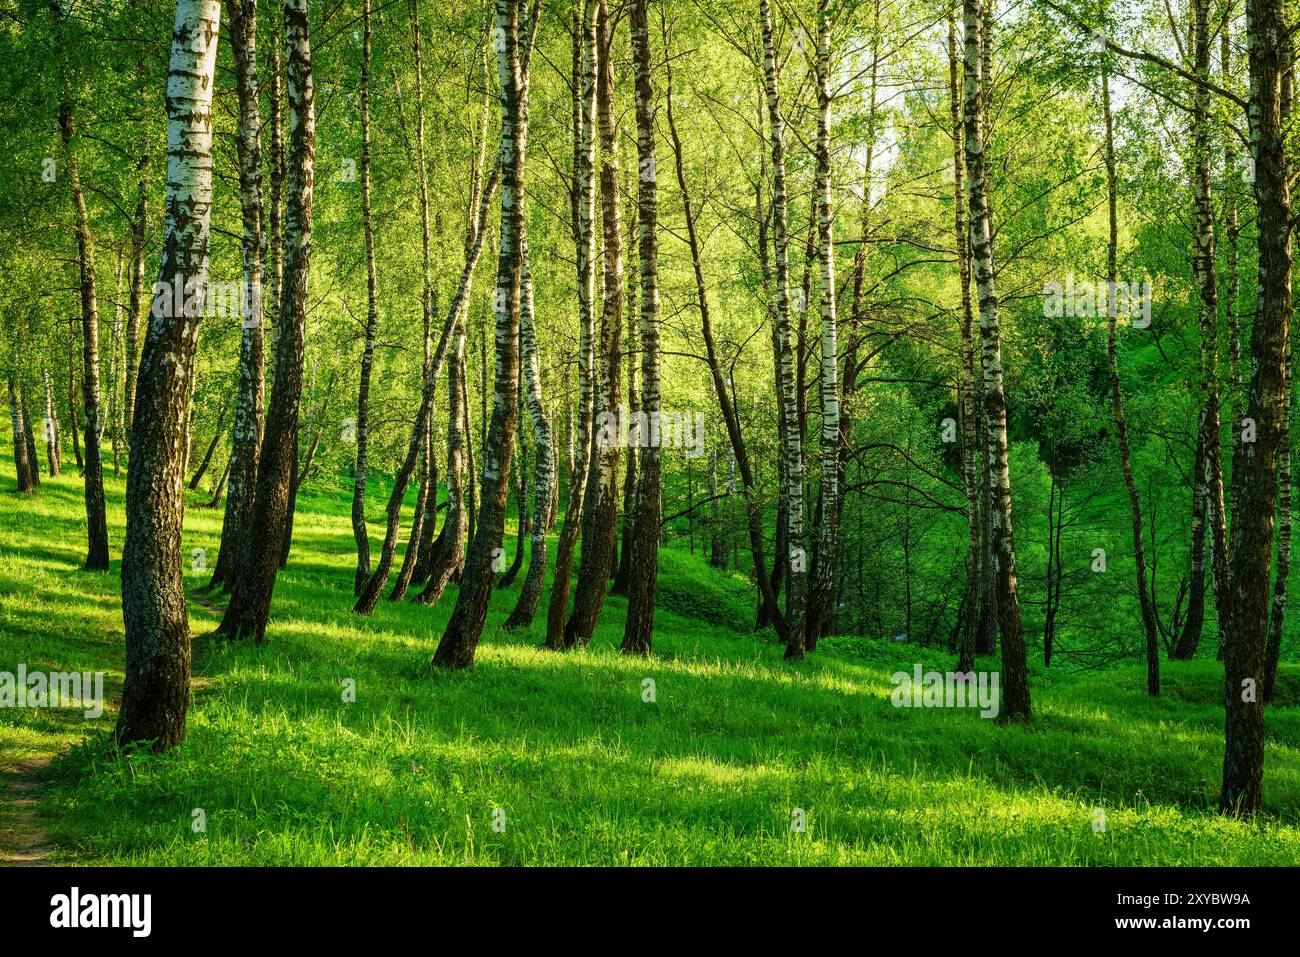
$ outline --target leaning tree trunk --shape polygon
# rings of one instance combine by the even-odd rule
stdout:
[[[415,129],[415,155],[411,158],[415,166],[421,219],[421,239],[423,358],[422,376],[426,381],[430,378],[433,361],[432,323],[435,306],[430,260],[431,240],[430,204],[426,155],[426,122],[424,102],[423,63],[418,2],[411,2],[409,8],[415,71],[416,122]],[[423,430],[419,437],[418,488],[409,541],[389,600],[399,600],[404,596],[418,564],[423,567],[428,562],[420,553],[423,546],[433,539],[425,534],[426,517],[431,521],[436,521],[436,512],[426,515],[431,500],[436,508],[436,482],[433,464],[433,407],[422,420]],[[435,391],[430,393],[431,402],[436,395]]]
[[[362,210],[367,280],[367,316],[358,390],[358,408],[355,426],[356,456],[351,518],[357,557],[354,579],[354,596],[360,595],[370,571],[369,539],[365,517],[366,482],[368,477],[369,393],[378,320],[378,298],[371,205],[371,144],[370,121],[371,11],[370,0],[363,0],[364,33],[361,78],[362,129],[361,175]]]
[[[411,581],[424,537],[424,525],[436,518],[436,512],[430,509],[430,495],[436,496],[436,490],[431,487],[432,465],[431,423],[433,416],[432,403],[423,421],[424,430],[419,443],[419,463],[422,478],[417,487],[417,494],[408,542],[398,573],[388,597],[388,601],[400,601],[405,595]],[[428,370],[429,365],[426,361],[426,378],[430,377]]]
[[[598,51],[597,118],[601,147],[600,186],[602,215],[603,261],[600,349],[596,370],[596,405],[597,417],[582,525],[582,545],[572,612],[565,626],[564,643],[566,647],[586,646],[591,640],[602,611],[611,572],[617,534],[619,438],[622,318],[624,292],[621,207],[618,184],[618,130],[614,114],[611,56],[612,32],[605,1],[598,0]]]
[[[1127,424],[1123,409],[1117,354],[1117,314],[1118,310],[1117,259],[1118,247],[1117,186],[1108,66],[1102,65],[1102,96],[1105,130],[1104,156],[1107,175],[1109,234],[1107,249],[1107,298],[1108,332],[1107,348],[1113,416],[1115,422],[1123,476],[1129,499],[1133,541],[1136,587],[1145,639],[1147,666],[1147,689],[1149,695],[1158,696],[1160,692],[1160,664],[1157,625],[1151,595],[1147,585],[1147,569],[1142,527],[1141,504],[1132,466]],[[1203,276],[1201,281],[1202,309],[1206,301],[1206,283]],[[1212,241],[1209,251],[1210,272],[1212,276],[1213,250]]]
[[[594,358],[595,320],[595,130],[596,90],[600,65],[597,55],[596,29],[598,6],[597,0],[586,0],[580,22],[575,23],[575,61],[581,62],[581,79],[574,77],[575,93],[574,205],[579,337],[579,409],[576,448],[570,473],[569,496],[557,547],[556,566],[548,605],[546,647],[555,649],[565,647],[565,630],[573,555],[582,521],[588,481],[589,462],[595,451],[593,443],[595,433]]]
[[[652,646],[658,560],[658,541],[661,519],[661,449],[652,428],[661,411],[660,309],[657,232],[657,188],[654,123],[655,107],[647,16],[648,0],[635,0],[631,14],[639,175],[638,196],[638,225],[640,317],[642,376],[641,408],[652,429],[650,439],[641,450],[628,584],[628,609],[621,650],[630,654],[649,655]]]
[[[528,534],[530,520],[527,497],[527,455],[521,432],[517,437],[517,453],[514,470],[518,478],[516,489],[517,522],[515,551],[511,564],[496,582],[497,588],[508,588],[514,583],[523,564],[524,547]],[[523,389],[523,374],[521,365],[519,405],[524,406]]]
[[[1285,134],[1289,121],[1289,103],[1284,91],[1292,53],[1282,0],[1248,0],[1247,23],[1250,72],[1250,138],[1254,162],[1258,257],[1258,298],[1251,338],[1251,380],[1244,424],[1238,429],[1233,461],[1234,482],[1240,489],[1231,524],[1230,596],[1223,648],[1225,671],[1225,756],[1220,808],[1224,813],[1250,816],[1261,807],[1264,754],[1263,705],[1258,692],[1264,680],[1278,464],[1285,418],[1287,347],[1291,315],[1291,276],[1292,272],[1290,176]]]
[[[665,104],[669,138],[673,148],[675,171],[683,205],[701,323],[701,332],[711,379],[723,418],[736,467],[740,473],[746,514],[746,524],[755,576],[760,598],[760,613],[783,637],[785,624],[779,606],[775,587],[780,580],[768,575],[762,519],[762,505],[755,487],[754,473],[735,406],[720,360],[712,325],[712,316],[703,267],[702,253],[690,191],[686,180],[682,144],[675,121],[671,61],[665,61],[666,100]],[[774,565],[779,569],[782,563],[778,560]],[[760,248],[766,243],[761,239]]]
[[[224,433],[224,426],[228,409],[223,407],[212,437],[198,468],[197,468],[189,481],[188,486],[189,490],[196,490],[210,467],[217,446]]]
[[[364,614],[372,612],[389,578],[400,529],[400,517],[403,499],[416,466],[429,426],[435,389],[453,336],[464,323],[474,270],[482,251],[486,228],[486,222],[501,170],[498,161],[483,192],[478,211],[479,228],[473,244],[467,253],[457,290],[448,309],[447,317],[428,371],[423,380],[421,403],[414,423],[405,458],[398,469],[386,508],[386,528],[378,562],[363,587],[354,606],[354,612]]]
[[[502,134],[500,147],[501,189],[501,218],[495,304],[495,375],[492,418],[484,447],[479,515],[462,574],[457,601],[432,661],[434,667],[463,668],[473,664],[475,650],[484,625],[504,526],[507,492],[518,407],[519,349],[524,181],[528,119],[527,98],[528,61],[521,53],[521,0],[495,0],[498,74],[501,93]],[[539,8],[535,6],[528,32],[534,36]]]
[[[84,462],[84,497],[87,520],[88,551],[84,567],[88,570],[106,570],[109,566],[109,549],[102,472],[98,333],[99,321],[93,244],[76,152],[73,145],[74,120],[70,89],[65,78],[63,97],[58,108],[58,122],[74,215],[74,227],[77,243],[82,335],[82,376],[83,436],[86,452]],[[65,15],[60,4],[54,1],[54,16],[61,22]]]
[[[230,471],[230,460],[228,457],[220,477],[214,489],[212,498],[198,507],[208,509],[216,509],[221,503],[222,499],[225,494]]]
[[[811,650],[833,617],[840,510],[839,504],[840,420],[838,373],[838,347],[831,169],[831,21],[827,0],[819,0],[815,74],[817,83],[818,119],[816,205],[818,257],[820,262],[821,413],[820,532],[807,614],[806,644]]]
[[[1009,719],[1024,719],[1030,715],[1030,697],[1018,589],[1012,518],[1012,501],[1009,470],[1006,403],[1003,378],[997,293],[996,289],[986,167],[983,119],[983,47],[989,43],[977,0],[964,0],[964,143],[972,264],[979,302],[983,404],[988,446],[990,512],[989,519],[993,553],[996,557],[997,601],[1001,629],[1004,696],[1002,715]]]
[[[521,241],[522,268],[521,343],[525,395],[534,432],[535,455],[533,520],[531,530],[529,566],[515,606],[505,624],[506,628],[528,627],[532,623],[543,588],[547,556],[546,536],[554,486],[555,464],[554,433],[545,409],[541,375],[541,362],[537,339],[529,254],[526,236]]]
[[[463,387],[466,370],[465,354],[466,338],[466,323],[462,321],[458,324],[455,344],[448,375],[447,492],[447,512],[442,531],[434,543],[424,587],[415,600],[420,604],[431,605],[438,601],[447,584],[463,567],[466,518],[464,474],[465,447],[469,437],[464,414],[464,406],[467,394]]]
[[[287,168],[283,278],[280,290],[272,393],[265,420],[249,539],[255,543],[242,567],[236,568],[230,601],[218,632],[232,641],[250,636],[259,643],[263,640],[283,547],[303,375],[307,289],[310,261],[315,149],[315,126],[307,0],[284,0],[284,45],[286,56],[286,93],[290,121]]]
[[[263,226],[261,129],[256,51],[257,0],[230,0],[230,38],[238,97],[237,149],[242,226],[243,314],[230,471],[220,549],[208,589],[231,586],[240,573],[239,569],[253,560],[252,552],[262,546],[251,537],[263,426],[265,357],[262,304]]]
[[[126,529],[121,574],[126,653],[125,680],[115,738],[120,745],[146,742],[157,752],[184,741],[190,677],[190,636],[180,551],[184,509],[181,435],[187,419],[200,316],[164,309],[147,323],[138,373],[131,462],[126,489]],[[168,162],[165,236],[160,274],[164,283],[176,281],[201,289],[206,288],[212,191],[212,99],[219,32],[219,0],[178,0],[167,86]]]

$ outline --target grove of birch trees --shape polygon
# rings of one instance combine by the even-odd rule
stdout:
[[[1157,697],[1169,662],[1204,656],[1223,661],[1224,744],[1220,810],[1249,817],[1262,805],[1266,714],[1296,630],[1286,617],[1291,541],[1293,79],[1300,6],[1286,0],[439,0],[1,0],[0,347],[10,411],[15,495],[39,496],[41,479],[75,470],[84,489],[84,574],[120,574],[126,675],[115,742],[162,751],[184,742],[194,642],[276,642],[278,575],[296,561],[294,517],[301,496],[341,502],[329,540],[350,570],[333,584],[340,612],[362,623],[385,601],[451,609],[445,625],[416,636],[423,670],[471,669],[479,643],[504,633],[576,657],[612,622],[625,655],[655,656],[655,611],[691,603],[690,584],[666,576],[682,562],[748,596],[754,632],[782,648],[792,673],[832,635],[943,648],[958,672],[999,671],[1003,722],[1035,721],[1033,674],[1110,668]],[[220,539],[191,544],[183,520],[198,507],[222,510]],[[196,600],[218,608],[217,624],[200,634],[188,612]],[[184,571],[197,561],[205,581],[187,588]]]

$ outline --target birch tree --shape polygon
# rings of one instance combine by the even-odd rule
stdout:
[[[236,572],[229,603],[217,633],[231,640],[251,638],[260,644],[264,637],[284,541],[302,386],[315,168],[315,117],[307,0],[283,0],[286,91],[289,127],[284,233],[284,260],[277,323],[273,388],[265,419],[250,534],[257,547],[250,549],[248,560]]]
[[[1263,703],[1259,693],[1265,677],[1270,579],[1275,526],[1279,460],[1286,406],[1286,368],[1292,307],[1291,294],[1292,273],[1290,164],[1285,146],[1291,100],[1286,91],[1293,52],[1282,0],[1248,0],[1246,7],[1247,45],[1250,71],[1249,134],[1254,171],[1258,257],[1258,296],[1251,336],[1251,375],[1244,421],[1234,424],[1233,475],[1239,477],[1240,496],[1233,503],[1230,550],[1231,589],[1223,642],[1226,710],[1223,784],[1219,804],[1224,813],[1251,817],[1261,805],[1264,756]]]
[[[523,0],[495,0],[497,65],[501,99],[502,128],[499,161],[501,172],[501,217],[495,301],[495,374],[491,422],[484,447],[479,515],[465,562],[457,601],[432,661],[434,667],[459,668],[471,666],[485,620],[502,538],[518,407],[519,347],[522,260],[521,251],[527,134],[527,38],[529,34],[535,35],[540,8],[534,4],[525,32],[521,30]]]
[[[785,120],[780,101],[778,59],[769,0],[760,0],[764,76],[769,126],[773,192],[771,213],[775,254],[774,336],[779,358],[777,390],[781,430],[781,465],[783,477],[789,581],[785,625],[786,658],[798,660],[804,656],[807,590],[807,559],[804,545],[803,512],[804,491],[802,429],[798,408],[794,337],[790,313],[789,240],[787,218],[788,199],[785,148]]]
[[[126,489],[126,527],[121,578],[126,654],[125,677],[115,739],[121,746],[146,741],[157,752],[184,742],[189,695],[190,637],[180,551],[184,509],[180,439],[186,423],[201,311],[165,309],[166,283],[181,282],[184,288],[204,289],[207,283],[212,191],[212,100],[220,21],[219,0],[177,0],[166,94],[168,187],[160,287],[145,334],[138,373],[131,460]]]
[[[533,286],[526,235],[521,240],[522,267],[521,342],[523,373],[527,405],[534,433],[535,455],[533,515],[530,539],[529,566],[516,603],[505,624],[507,628],[528,627],[533,620],[543,588],[547,558],[546,535],[556,473],[554,432],[545,408],[541,370],[541,360],[537,336]]]
[[[261,124],[256,52],[257,0],[229,0],[229,33],[238,99],[237,149],[242,229],[243,302],[235,414],[226,506],[224,514],[220,549],[209,588],[230,586],[236,578],[238,567],[250,561],[254,542],[250,537],[263,429],[264,401],[264,347],[262,299],[263,239]]]
[[[613,29],[605,0],[597,0],[597,49],[599,58],[596,111],[601,157],[599,174],[603,249],[602,298],[599,351],[595,368],[595,399],[596,419],[583,516],[582,545],[573,609],[565,626],[564,643],[566,647],[588,645],[601,614],[613,566],[617,533],[620,396],[622,320],[624,288],[618,145],[619,133],[614,107],[614,86],[611,63]]]
[[[354,578],[354,596],[360,595],[370,571],[369,539],[365,515],[366,485],[369,472],[368,454],[369,440],[369,394],[378,321],[378,294],[371,203],[371,124],[370,101],[371,49],[372,32],[370,0],[363,0],[363,53],[361,71],[361,115],[362,137],[361,160],[361,198],[366,267],[367,307],[363,352],[359,377],[356,429],[356,453],[351,516],[357,560]]]
[[[1182,634],[1170,657],[1193,658],[1200,639],[1203,624],[1206,571],[1206,535],[1210,536],[1210,553],[1217,558],[1227,556],[1226,531],[1222,520],[1225,504],[1220,450],[1218,322],[1219,297],[1216,267],[1215,215],[1212,191],[1212,142],[1210,90],[1200,83],[1192,88],[1192,186],[1194,210],[1192,265],[1197,291],[1197,310],[1201,344],[1199,377],[1200,405],[1194,480],[1189,604]],[[1209,0],[1195,0],[1192,6],[1193,71],[1203,82],[1210,79],[1211,30]]]
[[[648,32],[648,0],[634,0],[631,12],[631,24],[638,159],[638,237],[642,386],[640,407],[650,425],[651,435],[640,453],[639,470],[628,585],[628,609],[621,649],[624,653],[648,655],[652,648],[655,597],[658,571],[658,543],[661,512],[661,450],[655,433],[661,410],[660,302],[659,297],[657,171],[655,153],[655,99],[652,81],[652,60]]]
[[[109,566],[109,551],[102,471],[99,354],[99,302],[97,290],[93,241],[74,141],[75,126],[73,102],[67,64],[60,69],[63,86],[58,109],[58,127],[63,154],[63,162],[73,214],[73,228],[76,241],[82,339],[82,430],[85,447],[84,472],[84,498],[87,521],[88,549],[84,567],[90,571],[107,570]],[[69,41],[65,27],[67,18],[60,0],[51,0],[51,6],[61,42],[66,51]]]
[[[1104,160],[1106,169],[1108,218],[1107,275],[1108,354],[1112,408],[1124,480],[1129,500],[1137,594],[1145,639],[1147,666],[1147,690],[1149,695],[1158,696],[1160,692],[1160,665],[1157,626],[1148,580],[1140,497],[1132,466],[1128,428],[1124,412],[1118,365],[1117,345],[1118,295],[1118,233],[1116,164],[1114,152],[1114,125],[1111,104],[1108,64],[1103,60],[1101,84],[1105,135]],[[1213,245],[1209,239],[1208,267],[1211,277],[1207,282],[1202,269],[1198,269],[1203,310],[1208,297],[1212,300]],[[1198,219],[1201,215],[1200,185],[1198,181]],[[1211,323],[1217,321],[1211,304]],[[1204,185],[1208,204],[1208,178]],[[1198,238],[1198,243],[1206,241],[1203,235]],[[1208,255],[1202,249],[1197,256]]]
[[[45,401],[44,434],[46,444],[48,475],[59,476],[62,470],[60,427],[55,403],[51,377],[47,369],[43,367],[42,374]]]
[[[982,49],[992,42],[983,29],[986,24],[979,7],[979,0],[963,0],[964,45],[963,129],[972,267],[979,301],[983,412],[986,430],[990,505],[989,521],[992,549],[996,559],[997,601],[1001,634],[1004,696],[1002,714],[1009,719],[1028,718],[1030,710],[1026,655],[1019,602],[1013,530],[1006,411],[999,320],[999,302],[996,288],[985,154],[983,112],[985,62]]]
[[[14,372],[10,372],[7,377],[13,453],[17,490],[21,494],[30,494],[35,488],[34,474],[37,468],[36,464],[30,460],[22,410],[21,387]]]
[[[838,342],[831,158],[832,64],[832,23],[828,0],[818,0],[814,74],[818,111],[818,130],[816,146],[816,209],[817,253],[820,271],[820,397],[821,401],[820,530],[807,616],[806,645],[815,647],[817,638],[832,625],[839,529],[840,415],[838,373],[839,357]]]
[[[593,453],[595,399],[594,390],[595,294],[595,118],[599,65],[596,40],[598,4],[595,0],[586,0],[575,23],[575,62],[581,63],[581,78],[575,77],[573,204],[577,269],[579,342],[578,355],[579,379],[578,424],[565,517],[557,545],[556,566],[548,605],[546,647],[556,648],[566,647],[565,623],[568,613],[570,576],[588,484],[589,463]]]

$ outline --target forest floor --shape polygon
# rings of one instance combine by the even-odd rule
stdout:
[[[107,708],[96,721],[73,709],[0,708],[0,853],[39,862],[86,864],[810,864],[1255,865],[1300,863],[1300,665],[1284,665],[1277,704],[1268,709],[1265,812],[1252,824],[1223,819],[1214,812],[1222,758],[1222,670],[1212,657],[1164,666],[1164,695],[1148,699],[1140,664],[1074,675],[1031,667],[1035,717],[1026,726],[1002,725],[971,710],[894,708],[892,674],[954,667],[948,653],[868,638],[830,638],[801,665],[783,663],[779,646],[750,631],[752,593],[742,578],[718,572],[677,546],[663,550],[654,657],[644,661],[617,653],[626,603],[611,596],[591,648],[569,655],[539,650],[544,609],[530,635],[501,630],[519,586],[497,592],[473,671],[430,674],[428,663],[454,600],[454,587],[435,608],[383,601],[368,619],[351,615],[353,551],[346,490],[324,488],[301,496],[290,565],[281,573],[265,645],[210,640],[221,602],[190,601],[196,694],[184,746],[162,756],[114,753],[107,743],[122,685],[123,651],[117,560],[108,573],[83,572],[84,516],[80,481],[72,469],[28,498],[0,491],[0,669],[104,671]],[[194,549],[214,561],[221,513],[194,507],[186,515],[186,578],[192,592],[205,582]],[[106,477],[112,552],[121,555],[124,479]]]

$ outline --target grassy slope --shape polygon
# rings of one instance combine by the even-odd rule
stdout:
[[[432,609],[383,602],[369,620],[350,615],[352,548],[346,500],[325,494],[300,497],[292,563],[281,575],[265,646],[210,643],[214,612],[193,601],[196,689],[186,746],[165,756],[111,757],[103,742],[116,710],[91,723],[77,712],[0,710],[0,764],[71,748],[50,770],[42,809],[63,861],[92,864],[357,864],[441,863],[832,864],[1291,864],[1300,858],[1300,668],[1286,666],[1282,707],[1270,708],[1265,817],[1256,825],[1225,821],[1213,813],[1222,749],[1221,671],[1212,660],[1166,665],[1165,698],[1146,699],[1140,666],[1081,676],[1034,673],[1035,719],[1028,727],[1001,727],[970,712],[894,709],[889,676],[916,663],[947,671],[949,656],[866,639],[834,639],[797,668],[782,663],[779,648],[744,632],[751,611],[746,591],[673,548],[665,551],[655,659],[631,661],[615,652],[626,604],[612,597],[592,649],[567,656],[538,651],[539,633],[509,636],[499,629],[516,591],[496,596],[474,672],[430,675],[426,667],[455,593]],[[74,474],[48,482],[32,500],[0,492],[0,669],[104,669],[111,698],[120,694],[123,653],[116,575],[80,572],[84,541],[80,483]],[[189,508],[185,548],[215,548],[220,513]],[[121,552],[123,481],[107,479],[113,554]],[[791,833],[794,808],[807,812],[807,834]],[[206,834],[190,828],[195,808],[206,811]],[[493,808],[506,811],[505,833],[491,830]],[[342,682],[356,680],[356,703],[342,702]],[[642,701],[644,679],[655,679],[656,702]],[[1107,829],[1093,832],[1095,808],[1105,809]]]

